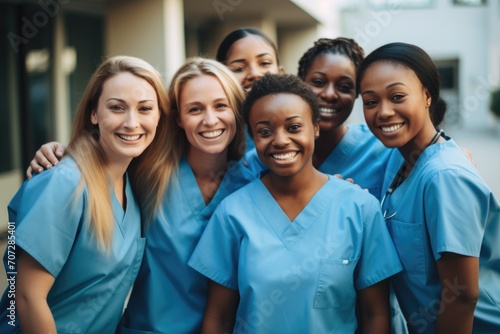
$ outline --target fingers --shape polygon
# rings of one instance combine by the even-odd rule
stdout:
[[[353,179],[351,178],[346,178],[345,180],[350,183],[353,184],[355,184]]]
[[[42,172],[45,169],[49,169],[58,164],[59,160],[64,154],[65,150],[65,146],[57,142],[49,142],[49,143],[42,145],[39,150],[35,153],[35,157],[31,162],[26,172],[26,176],[30,179],[32,178],[33,174]]]
[[[26,172],[28,179],[31,179],[33,175],[34,174],[42,172],[44,169],[38,162],[36,156],[30,163],[30,164]]]
[[[464,154],[467,158],[474,166],[477,170],[477,166],[476,162],[475,162],[472,154],[468,149],[464,148],[461,147],[461,149]]]
[[[63,157],[65,147],[61,144],[57,142],[50,142],[41,146],[39,150],[35,153],[35,158],[42,167],[49,169],[54,166],[59,162],[59,158]]]
[[[340,174],[334,174],[334,177],[341,179],[343,179],[343,176]]]

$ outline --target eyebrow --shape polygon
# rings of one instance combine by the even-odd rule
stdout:
[[[125,100],[117,98],[110,98],[105,101],[107,102],[111,100],[115,100],[118,101],[122,103],[128,103]],[[153,102],[155,102],[155,100],[149,99],[145,100],[138,101],[138,103]]]
[[[293,119],[298,118],[303,119],[303,117],[296,115],[298,116],[291,116],[286,118],[285,121],[289,121]],[[255,124],[263,124],[267,125],[272,123],[269,121],[260,121]]]
[[[406,85],[404,83],[400,82],[394,82],[396,83],[392,83],[386,86],[385,89],[387,89],[391,88],[395,86],[402,85],[406,87]],[[374,91],[372,90],[369,90],[361,92],[361,95],[370,94],[374,93]]]
[[[217,98],[212,101],[211,102],[211,103],[215,103],[224,102],[229,103],[229,99],[226,97],[219,97],[221,98]],[[184,104],[184,106],[187,106],[197,104],[203,104],[203,103],[197,100],[193,100],[195,101],[189,101]]]
[[[243,62],[246,60],[243,58],[239,59],[236,59],[228,63],[228,65],[239,62]],[[263,53],[259,54],[255,57],[258,58],[269,55],[270,56],[272,56],[272,54],[268,52]]]

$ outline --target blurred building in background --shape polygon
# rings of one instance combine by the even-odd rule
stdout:
[[[316,38],[344,36],[354,38],[369,52],[378,46],[393,41],[402,41],[416,44],[424,48],[435,60],[443,80],[443,89],[452,107],[446,125],[466,128],[488,128],[493,121],[488,112],[489,91],[500,83],[500,2],[492,0],[21,0],[0,0],[0,114],[0,231],[5,230],[7,223],[6,206],[24,179],[24,172],[34,153],[42,143],[54,140],[68,143],[73,113],[90,76],[104,57],[122,54],[143,58],[163,72],[166,83],[186,57],[198,55],[214,57],[218,44],[227,33],[237,28],[248,26],[260,28],[277,42],[281,62],[286,72],[296,74],[298,59]],[[362,121],[361,112],[355,110],[352,121]]]

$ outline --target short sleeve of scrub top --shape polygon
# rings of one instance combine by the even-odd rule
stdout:
[[[16,245],[24,250],[38,262],[52,275],[56,278],[66,262],[79,228],[80,222],[83,218],[84,206],[83,196],[74,193],[80,181],[81,175],[73,160],[67,160],[63,162],[66,166],[61,166],[42,173],[27,181],[15,196],[10,206],[11,216],[15,211],[16,233]],[[16,203],[21,204],[17,209],[13,208]]]
[[[426,204],[425,218],[430,238],[434,259],[438,260],[443,252],[450,252],[466,256],[479,257],[487,218],[490,193],[484,186],[482,181],[474,174],[464,170],[444,169],[433,175],[425,186],[424,197]]]
[[[237,273],[240,246],[239,248],[239,241],[241,237],[231,224],[227,220],[228,215],[226,205],[227,201],[223,201],[215,211],[207,226],[209,237],[205,237],[203,241],[203,259],[196,256],[191,258],[188,263],[192,267],[205,276],[218,283],[226,287],[234,290],[238,290],[238,271]],[[211,259],[209,264],[206,261],[207,259]]]

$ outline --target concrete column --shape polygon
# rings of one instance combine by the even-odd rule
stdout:
[[[112,2],[108,5],[106,17],[106,35],[105,44],[107,56],[120,55],[127,55],[141,58],[149,62],[160,71],[168,82],[175,70],[181,65],[185,58],[183,4],[182,0],[135,0],[123,2]]]

